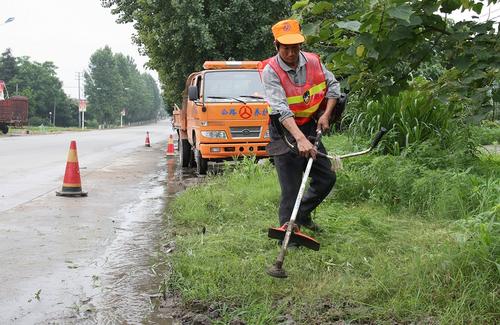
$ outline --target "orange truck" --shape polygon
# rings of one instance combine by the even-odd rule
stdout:
[[[206,61],[203,66],[204,70],[193,73],[187,78],[186,85],[183,95],[182,109],[175,106],[173,114],[173,124],[178,134],[178,148],[181,163],[183,167],[196,167],[197,174],[206,174],[208,167],[208,162],[219,162],[247,156],[254,156],[258,158],[267,157],[266,147],[269,142],[268,119],[268,106],[263,96],[264,92],[257,67],[259,61]]]

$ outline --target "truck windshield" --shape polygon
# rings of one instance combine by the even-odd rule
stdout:
[[[234,71],[211,71],[206,73],[204,84],[204,98],[205,102],[232,102],[236,101],[253,102],[262,102],[264,99],[264,92],[258,71],[254,70],[240,70]]]

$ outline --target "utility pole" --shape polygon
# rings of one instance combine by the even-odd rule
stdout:
[[[56,98],[54,98],[53,114],[53,125],[55,128],[56,124],[55,122],[56,120]]]
[[[84,102],[82,106],[82,116],[81,127],[83,131],[85,128],[85,116],[87,100],[86,99],[85,87],[83,87],[83,102]],[[79,75],[83,74],[83,72],[80,72]]]
[[[79,128],[82,124],[81,120],[80,107],[81,95],[80,86],[81,72],[76,72],[76,77],[78,81],[78,126]]]

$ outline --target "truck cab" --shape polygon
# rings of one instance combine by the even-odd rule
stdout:
[[[178,133],[180,159],[183,167],[194,166],[199,174],[206,174],[209,161],[218,162],[248,156],[254,156],[258,158],[267,157],[266,147],[269,142],[268,119],[268,105],[264,98],[264,91],[257,67],[259,61],[206,61],[203,71],[192,73],[187,79],[183,97],[182,108],[173,110],[174,126]]]

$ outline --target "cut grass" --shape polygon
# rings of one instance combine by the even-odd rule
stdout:
[[[205,184],[189,189],[172,203],[171,210],[176,231],[177,251],[172,255],[173,273],[168,280],[170,289],[180,294],[186,305],[196,302],[219,309],[220,317],[213,320],[215,324],[226,324],[236,317],[250,324],[276,324],[284,321],[284,316],[289,315],[299,324],[324,324],[339,321],[390,324],[397,322],[495,324],[499,316],[499,283],[498,238],[493,237],[498,230],[497,210],[492,210],[493,227],[483,234],[490,242],[472,228],[438,214],[415,214],[411,203],[399,210],[374,196],[373,184],[358,180],[367,188],[363,198],[347,199],[348,185],[344,184],[317,209],[314,218],[326,231],[315,237],[323,244],[319,253],[304,249],[290,250],[284,262],[290,278],[282,280],[267,276],[264,270],[274,262],[279,251],[276,242],[267,238],[267,228],[277,224],[277,207],[279,199],[279,186],[272,166],[261,166],[245,161],[223,175],[209,178]],[[362,163],[369,164],[373,158],[364,157],[353,162],[353,166],[346,166],[346,173],[359,177],[353,168]],[[339,137],[337,144],[339,151],[349,151],[349,144],[345,137]],[[339,177],[338,183],[352,180]],[[493,203],[487,203],[484,208],[490,208]],[[392,187],[390,182],[382,186]]]

